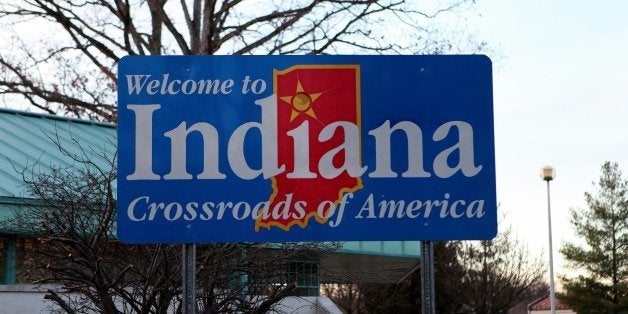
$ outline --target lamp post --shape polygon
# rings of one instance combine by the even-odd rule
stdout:
[[[547,196],[548,218],[549,240],[549,255],[550,277],[550,290],[551,312],[553,314],[555,314],[556,305],[554,280],[553,263],[552,233],[551,220],[550,192],[550,181],[556,177],[556,173],[553,167],[549,166],[544,166],[541,170],[540,176],[543,180],[547,182]]]

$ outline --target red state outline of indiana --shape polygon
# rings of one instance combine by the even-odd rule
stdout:
[[[255,231],[265,228],[277,227],[288,232],[292,226],[297,225],[305,229],[313,216],[321,225],[329,220],[329,208],[325,209],[322,217],[318,212],[318,207],[321,202],[328,201],[337,205],[345,193],[352,193],[363,188],[361,177],[352,177],[345,171],[334,179],[324,179],[320,174],[318,168],[319,156],[312,158],[313,155],[327,152],[326,147],[334,148],[345,141],[343,132],[335,132],[330,140],[323,143],[315,141],[320,130],[330,123],[338,121],[348,121],[356,124],[357,128],[361,130],[361,110],[360,69],[359,65],[297,65],[281,71],[273,70],[273,92],[277,97],[278,151],[279,164],[287,164],[284,172],[271,178],[272,193],[269,197],[268,204],[262,211],[267,210],[266,215],[259,213],[255,223]],[[286,145],[285,141],[293,140],[286,133],[292,129],[288,125],[297,126],[305,121],[309,121],[310,146],[316,146],[315,150],[310,152],[310,168],[317,176],[313,179],[288,179],[287,175],[294,166],[293,145]],[[272,217],[273,208],[283,201],[287,201],[287,194],[292,196],[287,220],[280,216],[277,220]],[[317,203],[313,204],[307,199],[302,217],[295,218],[295,203],[304,200],[302,194],[309,194],[309,198],[315,198]],[[335,155],[332,163],[336,164],[344,155],[344,151]],[[361,143],[359,143],[359,164],[362,164]],[[316,199],[314,195],[319,196],[321,187],[325,195]],[[304,190],[302,184],[308,185],[308,192],[298,192]],[[343,104],[348,107],[354,105],[356,109],[340,108]],[[291,156],[290,160],[281,160],[286,156]],[[286,85],[279,88],[279,84]]]

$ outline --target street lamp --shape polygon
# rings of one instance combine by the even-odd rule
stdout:
[[[552,238],[551,217],[550,194],[550,181],[556,177],[556,173],[553,167],[549,166],[545,166],[541,169],[540,176],[543,180],[547,182],[547,196],[548,218],[549,240],[549,255],[550,277],[550,290],[551,312],[553,314],[555,314],[556,305],[555,296],[554,276],[553,267],[553,259]]]

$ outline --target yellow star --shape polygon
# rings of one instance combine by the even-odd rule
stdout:
[[[304,90],[300,80],[297,80],[297,86],[296,91],[294,96],[288,96],[278,97],[282,100],[292,105],[292,110],[291,114],[290,121],[294,120],[299,114],[303,113],[312,117],[316,119],[316,115],[312,107],[312,103],[323,93],[317,93],[309,94]]]

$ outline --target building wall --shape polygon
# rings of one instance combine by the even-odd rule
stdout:
[[[0,238],[0,284],[6,284],[5,280],[6,272],[8,271],[7,258],[7,254],[5,246],[5,242],[6,243],[4,238]]]
[[[0,284],[28,284],[32,283],[36,280],[43,278],[43,271],[34,266],[34,259],[36,258],[33,252],[35,248],[41,245],[35,238],[29,237],[20,237],[4,238],[0,237],[0,270],[2,270],[0,274]],[[8,248],[11,244],[14,246],[12,254]]]
[[[52,302],[43,299],[44,295],[45,287],[38,288],[33,285],[0,285],[0,310],[0,314],[25,314],[50,313],[51,311]]]
[[[555,313],[560,314],[576,314],[576,312],[572,310],[556,310]],[[547,310],[545,311],[530,311],[529,314],[551,314],[551,310]]]
[[[55,306],[52,302],[44,299],[45,292],[48,286],[22,285],[0,285],[0,314],[26,314],[49,313]],[[287,297],[275,307],[278,313],[311,314],[327,313],[330,314],[342,314],[342,312],[328,297]]]

